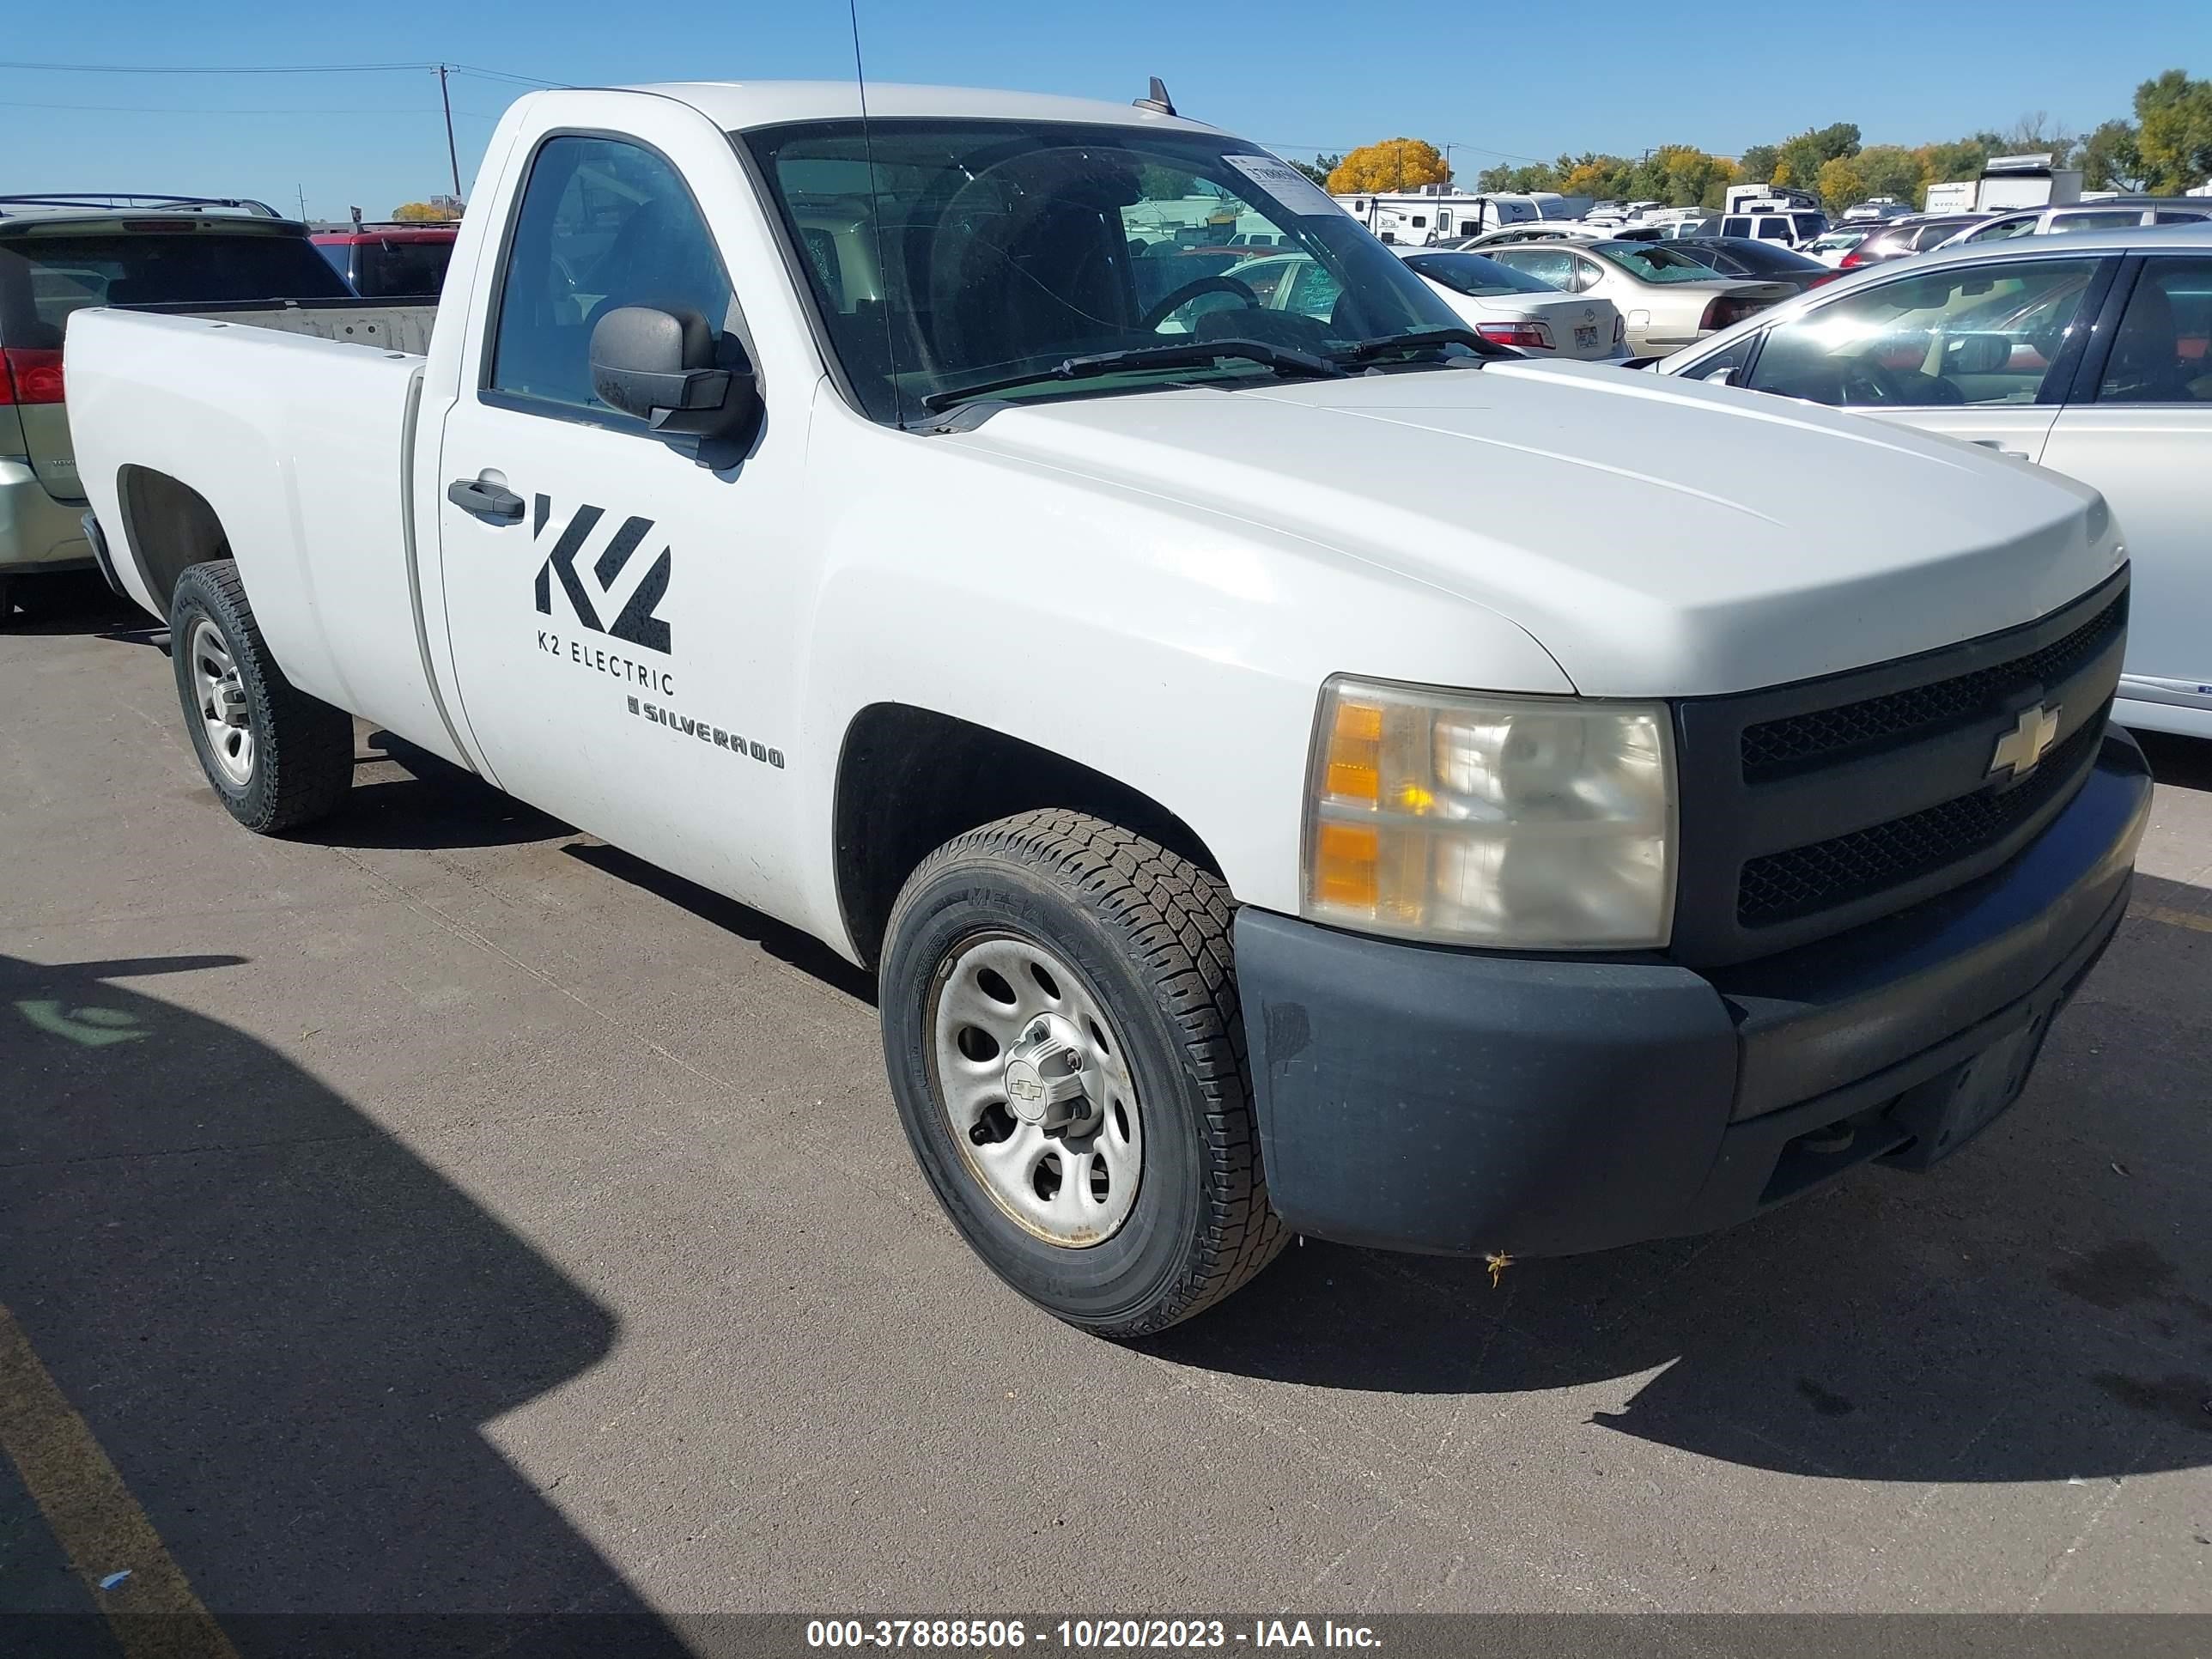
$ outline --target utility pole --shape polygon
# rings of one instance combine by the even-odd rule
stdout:
[[[437,65],[443,108],[452,179],[452,191],[454,201],[461,200],[461,186],[459,173],[457,151],[454,142],[449,92],[447,87],[447,66],[441,63]]]
[[[304,198],[304,187],[303,183],[296,185],[300,209],[299,216],[301,222],[306,222],[307,217]]]

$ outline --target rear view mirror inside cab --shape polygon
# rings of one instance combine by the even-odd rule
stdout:
[[[1998,373],[2008,363],[2012,352],[2012,340],[1998,334],[1976,333],[1956,337],[1945,343],[1942,371],[1947,374],[1983,375]]]

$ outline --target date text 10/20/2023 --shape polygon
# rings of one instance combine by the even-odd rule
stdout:
[[[1259,1620],[1243,1626],[1217,1619],[1065,1620],[1036,1626],[1019,1619],[811,1620],[806,1627],[807,1646],[818,1649],[922,1648],[994,1651],[1030,1647],[1071,1651],[1231,1650],[1290,1651],[1304,1649],[1375,1649],[1381,1644],[1369,1626],[1292,1619]]]

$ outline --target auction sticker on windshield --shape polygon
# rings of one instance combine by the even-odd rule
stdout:
[[[1260,186],[1284,207],[1304,217],[1339,212],[1338,204],[1304,174],[1289,164],[1270,156],[1231,152],[1222,158]]]

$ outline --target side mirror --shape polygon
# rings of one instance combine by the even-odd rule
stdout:
[[[1735,365],[1728,365],[1717,369],[1705,378],[1706,385],[1724,386],[1732,384],[1736,369]]]
[[[696,436],[702,441],[702,465],[726,465],[732,463],[757,431],[762,408],[757,377],[749,364],[721,362],[715,332],[699,313],[624,306],[606,313],[592,328],[588,351],[593,390],[608,406],[644,420],[656,434],[672,437]]]

